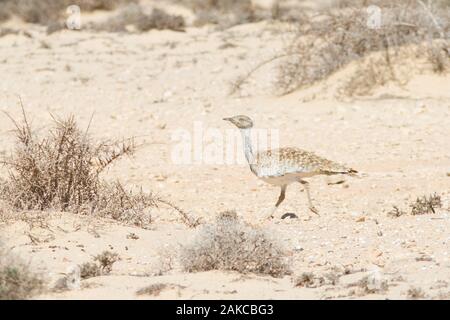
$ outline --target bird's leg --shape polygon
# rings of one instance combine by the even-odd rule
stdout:
[[[286,191],[287,185],[283,185],[282,187],[281,185],[281,191],[278,199],[274,207],[270,209],[272,210],[270,212],[267,216],[267,219],[273,218],[273,215],[280,204],[284,201],[285,197],[285,193]]]
[[[309,187],[309,182],[303,180],[298,181],[303,185],[306,192],[307,197],[309,206],[309,209],[314,213],[318,215],[319,215],[318,211],[314,206],[311,199]]]

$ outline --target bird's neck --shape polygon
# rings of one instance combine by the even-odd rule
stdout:
[[[249,164],[253,164],[254,160],[254,156],[252,147],[251,134],[251,128],[248,128],[244,129],[240,129],[242,135],[244,152],[246,158]]]

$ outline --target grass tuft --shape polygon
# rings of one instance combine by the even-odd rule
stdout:
[[[94,257],[92,262],[87,262],[80,265],[80,275],[81,279],[86,279],[103,275],[109,274],[112,270],[113,264],[119,260],[118,254],[109,251],[105,251],[100,254]]]
[[[441,197],[435,193],[428,196],[417,197],[415,201],[409,205],[410,209],[409,215],[415,215],[434,214],[438,208],[442,208],[442,204]],[[388,216],[395,218],[402,216],[407,214],[407,212],[398,208],[397,206],[393,206],[392,210],[388,212]]]
[[[32,272],[27,265],[15,258],[12,258],[10,254],[0,249],[0,300],[21,300],[28,299],[41,292],[44,287],[44,281],[40,276]]]

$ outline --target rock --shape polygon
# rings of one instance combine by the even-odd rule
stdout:
[[[298,219],[298,216],[294,213],[286,213],[282,215],[281,218],[282,219],[290,218],[291,219]]]

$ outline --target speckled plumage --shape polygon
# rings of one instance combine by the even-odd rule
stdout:
[[[252,171],[257,177],[270,184],[279,186],[281,190],[278,200],[270,213],[269,217],[272,217],[277,207],[284,201],[286,189],[288,185],[294,182],[298,182],[302,184],[306,192],[310,210],[318,215],[318,211],[312,204],[309,188],[309,183],[303,179],[317,175],[329,175],[340,174],[355,175],[357,171],[321,157],[311,152],[291,147],[282,148],[259,152],[255,154],[253,151],[250,131],[253,126],[253,122],[248,116],[240,115],[229,118],[224,118],[224,120],[229,121],[235,125],[240,129],[243,139],[244,153]]]
[[[350,174],[356,173],[356,171],[334,162],[321,157],[311,152],[296,148],[290,147],[282,148],[259,152],[255,157],[254,162],[249,165],[253,173],[260,178],[269,179],[272,177],[279,177],[290,174],[298,174],[298,178],[305,177],[310,177],[316,175]]]

